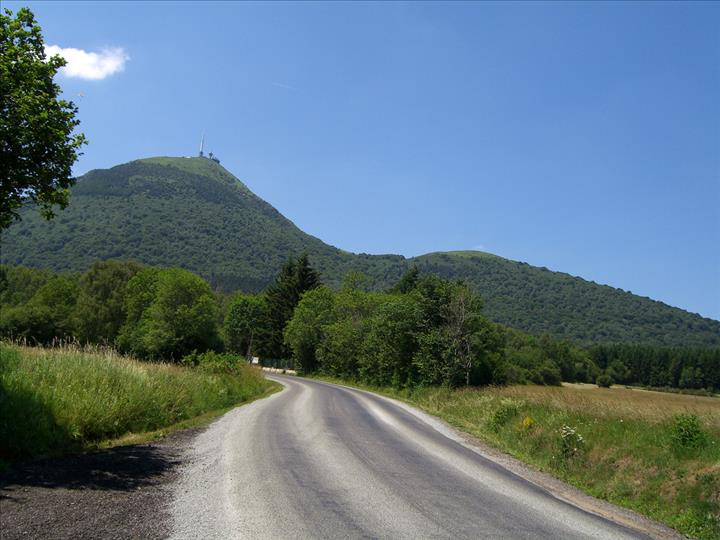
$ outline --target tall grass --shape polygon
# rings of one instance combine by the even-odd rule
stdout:
[[[504,388],[453,390],[442,388],[422,388],[411,391],[401,391],[385,388],[376,390],[411,403],[463,430],[596,496],[635,510],[667,524],[688,535],[703,539],[720,539],[720,399],[616,388],[608,389],[567,387],[516,386]]]
[[[267,391],[272,383],[266,380],[259,371],[241,362],[236,365],[202,369],[155,363],[144,363],[119,355],[113,351],[100,349],[90,351],[72,347],[46,349],[0,344],[0,459],[14,460],[81,448],[130,433],[140,433],[162,428],[207,412],[225,408],[246,401]]]
[[[599,388],[595,385],[583,384],[565,384],[561,387],[535,386],[512,386],[490,390],[496,395],[529,400],[535,403],[549,405],[559,409],[584,412],[593,411],[595,415],[610,418],[625,418],[630,417],[656,424],[661,424],[670,420],[678,414],[693,414],[699,417],[708,429],[720,431],[720,399],[715,397],[665,392],[615,386],[611,388]]]

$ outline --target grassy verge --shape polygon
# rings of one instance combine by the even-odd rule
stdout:
[[[142,442],[177,429],[200,425],[236,405],[267,394],[279,386],[265,379],[260,371],[244,364],[209,368],[189,368],[166,364],[139,362],[110,351],[89,352],[71,348],[43,349],[0,344],[0,459],[7,462],[95,447]]]
[[[720,539],[720,400],[715,398],[615,388],[517,386],[505,388],[454,390],[442,388],[421,388],[413,391],[364,387],[351,382],[322,378],[329,381],[366,388],[405,401],[441,418],[456,427],[595,496],[637,511],[691,536],[702,539]]]

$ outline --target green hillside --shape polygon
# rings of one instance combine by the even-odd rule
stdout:
[[[418,268],[423,272],[434,273],[450,278],[463,279],[481,293],[485,301],[485,310],[495,321],[536,334],[546,333],[584,343],[611,342],[632,342],[665,345],[720,345],[720,322],[702,317],[668,305],[615,288],[590,282],[573,276],[479,252],[451,252],[424,255],[416,259]]]
[[[327,283],[337,285],[349,270],[368,274],[372,288],[387,288],[415,263],[420,270],[467,281],[479,291],[485,300],[487,314],[494,320],[532,333],[548,333],[582,342],[610,342],[627,341],[679,345],[720,345],[720,323],[655,301],[564,274],[478,252],[434,253],[411,259],[396,255],[353,255],[306,234],[217,163],[203,158],[151,158],[88,173],[73,188],[72,204],[53,221],[44,222],[35,211],[24,212],[22,221],[2,234],[2,263],[65,271],[85,271],[96,259],[136,259],[150,265],[181,266],[204,276],[216,289],[227,292],[238,289],[256,292],[270,283],[285,259],[306,252]]]
[[[200,273],[215,287],[224,291],[239,289],[257,292],[267,285],[288,256],[307,251],[314,263],[325,269],[329,282],[355,267],[369,274],[384,277],[384,268],[394,266],[396,271],[386,279],[393,279],[402,272],[403,257],[358,257],[328,245],[302,231],[218,164],[204,158],[152,158],[132,162],[105,170],[94,170],[80,178],[73,190],[71,205],[52,222],[45,222],[34,212],[26,212],[21,223],[14,226],[3,236],[2,262],[58,270],[78,271],[87,269],[96,259],[133,258],[150,265],[178,266]]]

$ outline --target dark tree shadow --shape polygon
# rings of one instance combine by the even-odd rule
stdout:
[[[42,459],[16,464],[0,473],[0,498],[8,497],[8,491],[13,491],[18,487],[38,487],[51,488],[132,491],[144,486],[156,483],[162,476],[180,463],[178,452],[154,445],[132,445],[84,454],[79,454],[55,458]]]

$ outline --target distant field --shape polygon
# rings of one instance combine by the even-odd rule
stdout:
[[[616,386],[608,389],[589,384],[574,384],[564,383],[562,388],[543,386],[516,386],[495,390],[500,395],[525,399],[535,403],[547,405],[562,409],[580,412],[594,411],[595,416],[617,418],[633,417],[655,423],[667,422],[678,414],[696,414],[706,427],[720,431],[720,398],[671,393]]]
[[[445,388],[423,388],[412,391],[399,391],[387,388],[375,389],[387,395],[404,400],[444,419],[451,424],[540,469],[547,471],[595,496],[632,509],[665,523],[690,536],[707,540],[720,538],[720,399],[614,387],[605,390],[591,385],[573,385],[550,387],[529,385],[482,389],[452,390]]]
[[[0,460],[10,461],[72,450],[79,450],[112,439],[157,430],[250,400],[278,386],[264,378],[260,371],[241,362],[232,366],[211,366],[207,368],[191,368],[168,364],[140,362],[108,350],[86,351],[70,347],[47,349],[0,344]]]

